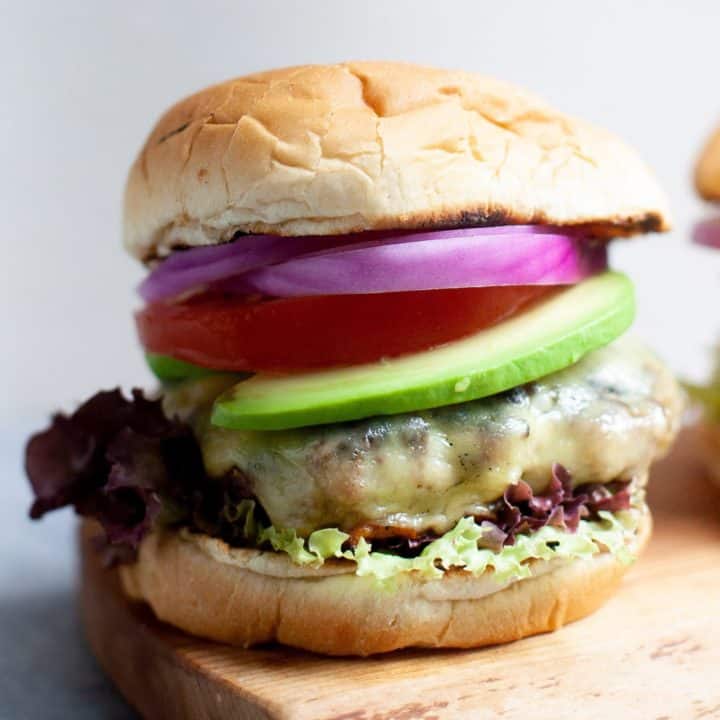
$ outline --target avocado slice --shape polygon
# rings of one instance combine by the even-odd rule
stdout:
[[[159,380],[165,383],[177,382],[190,379],[194,379],[217,373],[216,371],[189,363],[166,355],[154,353],[145,353],[146,361],[151,370]]]
[[[623,333],[633,321],[635,308],[632,282],[622,273],[606,272],[566,289],[508,321],[431,350],[376,363],[291,376],[260,374],[231,388],[215,401],[212,416],[213,425],[234,429],[277,430],[352,420],[378,415],[400,413],[459,403],[491,395],[534,380],[573,364],[588,352],[608,343]]]

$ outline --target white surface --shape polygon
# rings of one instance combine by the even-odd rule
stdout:
[[[698,146],[720,116],[716,66],[720,5],[716,0],[590,2],[586,0],[525,1],[317,0],[311,2],[247,1],[89,2],[85,0],[0,2],[0,146],[1,330],[0,376],[6,379],[0,411],[0,471],[7,490],[0,507],[0,696],[13,702],[0,704],[0,717],[120,717],[124,710],[102,684],[77,639],[75,621],[70,619],[71,517],[67,513],[30,528],[24,514],[28,498],[20,472],[20,438],[52,408],[67,406],[102,387],[149,382],[133,333],[130,309],[136,303],[132,289],[142,272],[120,249],[120,202],[125,173],[142,140],[159,113],[180,96],[227,77],[273,66],[345,59],[401,59],[477,70],[525,85],[563,109],[611,128],[637,147],[657,171],[672,200],[678,229],[671,235],[616,245],[612,260],[635,278],[641,308],[636,327],[680,372],[698,377],[705,371],[707,350],[720,332],[720,254],[689,246],[686,233],[701,211],[688,179]],[[22,655],[9,657],[6,649],[23,646]]]

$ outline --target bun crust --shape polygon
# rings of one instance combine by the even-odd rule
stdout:
[[[553,630],[593,612],[611,595],[627,568],[606,552],[589,559],[566,562],[536,562],[531,578],[509,584],[499,591],[487,575],[476,578],[461,571],[449,572],[441,580],[422,580],[402,574],[395,589],[385,589],[369,577],[357,577],[345,563],[328,564],[319,570],[298,568],[277,553],[230,548],[223,542],[181,531],[152,534],[142,542],[138,563],[121,567],[123,589],[132,598],[149,603],[158,618],[195,635],[244,647],[273,641],[329,655],[369,655],[409,647],[466,648],[502,643]],[[639,553],[650,535],[651,523],[649,512],[643,520],[634,550]]]
[[[695,181],[696,187],[700,195],[705,199],[711,201],[720,201],[720,128],[711,137],[704,148],[696,166],[695,175]]]
[[[513,86],[480,75],[397,63],[361,62],[280,69],[239,78],[206,89],[176,104],[160,118],[131,169],[125,193],[124,240],[129,252],[146,261],[176,248],[213,244],[229,240],[238,231],[287,235],[332,234],[384,228],[426,228],[531,223],[587,226],[594,235],[609,236],[668,229],[667,203],[651,174],[632,149],[607,132],[553,110],[540,99]]]

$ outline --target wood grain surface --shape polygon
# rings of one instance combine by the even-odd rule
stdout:
[[[331,659],[278,647],[246,651],[191,638],[156,621],[145,607],[128,604],[121,596],[114,574],[100,569],[92,551],[83,552],[82,608],[87,635],[96,656],[128,700],[148,719],[284,718],[322,720],[438,720],[447,718],[608,719],[676,720],[720,717],[720,493],[707,482],[696,456],[694,434],[686,431],[672,455],[654,470],[650,496],[656,529],[648,551],[628,575],[619,592],[601,611],[556,633],[527,639],[510,645],[475,651],[405,651],[374,659]]]

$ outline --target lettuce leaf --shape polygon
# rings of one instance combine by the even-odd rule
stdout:
[[[121,559],[132,559],[132,552],[157,521],[175,507],[185,507],[196,479],[205,475],[200,451],[190,427],[165,416],[160,401],[147,399],[140,390],[134,390],[129,400],[118,389],[98,393],[84,403],[72,415],[56,414],[50,426],[30,439],[26,448],[25,465],[35,496],[29,515],[34,519],[63,506],[72,505],[80,515],[94,517],[104,528],[109,544],[124,551]]]
[[[707,386],[703,386],[686,383],[684,385],[686,390],[691,398],[702,405],[706,418],[714,422],[720,422],[720,377],[716,384],[711,384]]]
[[[415,572],[428,579],[440,578],[450,568],[459,568],[478,576],[491,569],[498,584],[528,577],[531,573],[529,560],[568,560],[589,558],[602,551],[609,551],[625,564],[634,560],[627,544],[636,531],[639,511],[626,509],[617,513],[601,510],[595,520],[581,520],[574,532],[548,524],[533,533],[516,536],[514,544],[495,550],[483,546],[483,538],[495,528],[489,523],[478,523],[471,517],[462,518],[452,529],[426,546],[418,556],[411,558],[373,550],[371,545],[362,537],[354,548],[342,550],[350,535],[332,527],[315,531],[305,540],[293,530],[265,527],[258,533],[258,544],[269,543],[275,551],[286,553],[293,562],[301,566],[320,567],[327,559],[340,558],[356,562],[356,575],[373,577],[384,582],[402,573]]]
[[[717,349],[717,357],[714,370],[709,382],[705,385],[698,385],[690,383],[684,383],[684,387],[690,397],[702,405],[707,419],[714,422],[720,422],[720,348]]]

